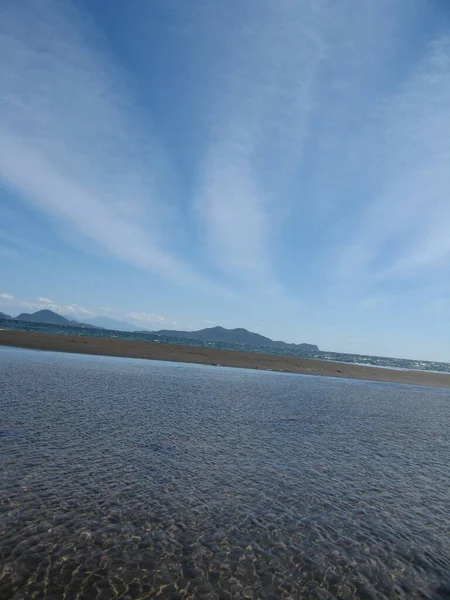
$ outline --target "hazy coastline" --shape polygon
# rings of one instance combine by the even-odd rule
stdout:
[[[301,358],[294,356],[284,356],[182,345],[84,336],[60,335],[10,330],[2,330],[0,334],[0,345],[50,351],[169,361],[234,367],[261,370],[364,380],[450,388],[450,378],[449,374],[421,371],[399,370],[314,359]]]

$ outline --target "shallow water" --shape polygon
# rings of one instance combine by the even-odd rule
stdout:
[[[50,353],[0,348],[0,599],[181,598],[432,598],[450,598],[450,436],[450,395],[448,390],[135,360]]]

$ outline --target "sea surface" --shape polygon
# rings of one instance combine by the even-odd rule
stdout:
[[[189,598],[196,599],[260,598],[345,599],[450,599],[450,391],[441,389],[129,359],[65,354],[0,347],[0,600]]]
[[[223,349],[289,356],[295,356],[348,363],[390,368],[404,370],[419,370],[450,373],[450,364],[442,362],[437,362],[396,358],[318,351],[296,351],[291,348],[258,346],[245,344],[222,343],[191,339],[161,336],[149,332],[143,333],[70,326],[61,326],[38,323],[0,319],[0,330],[5,329],[51,333],[66,335],[74,335],[126,339],[163,343],[167,343]]]

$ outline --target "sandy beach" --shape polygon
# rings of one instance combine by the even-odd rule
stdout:
[[[438,387],[450,387],[450,374],[435,373],[416,371],[403,371],[311,359],[306,359],[293,356],[282,356],[171,344],[82,336],[76,336],[4,330],[0,332],[0,345],[31,349],[119,357],[158,360],[274,371],[322,376],[419,385]]]

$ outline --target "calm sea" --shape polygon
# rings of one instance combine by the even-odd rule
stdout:
[[[196,598],[427,599],[450,599],[450,395],[448,390],[179,364],[0,348],[0,599],[23,599]]]
[[[239,351],[247,351],[268,354],[285,355],[336,361],[340,362],[391,368],[405,370],[420,370],[450,373],[450,364],[446,363],[395,358],[330,352],[321,351],[317,352],[295,351],[291,349],[227,343],[218,343],[201,340],[158,336],[151,333],[127,332],[103,329],[61,326],[40,323],[24,322],[0,319],[0,329],[8,329],[60,334],[65,335],[75,335],[138,340],[144,341],[168,343],[224,349]]]

